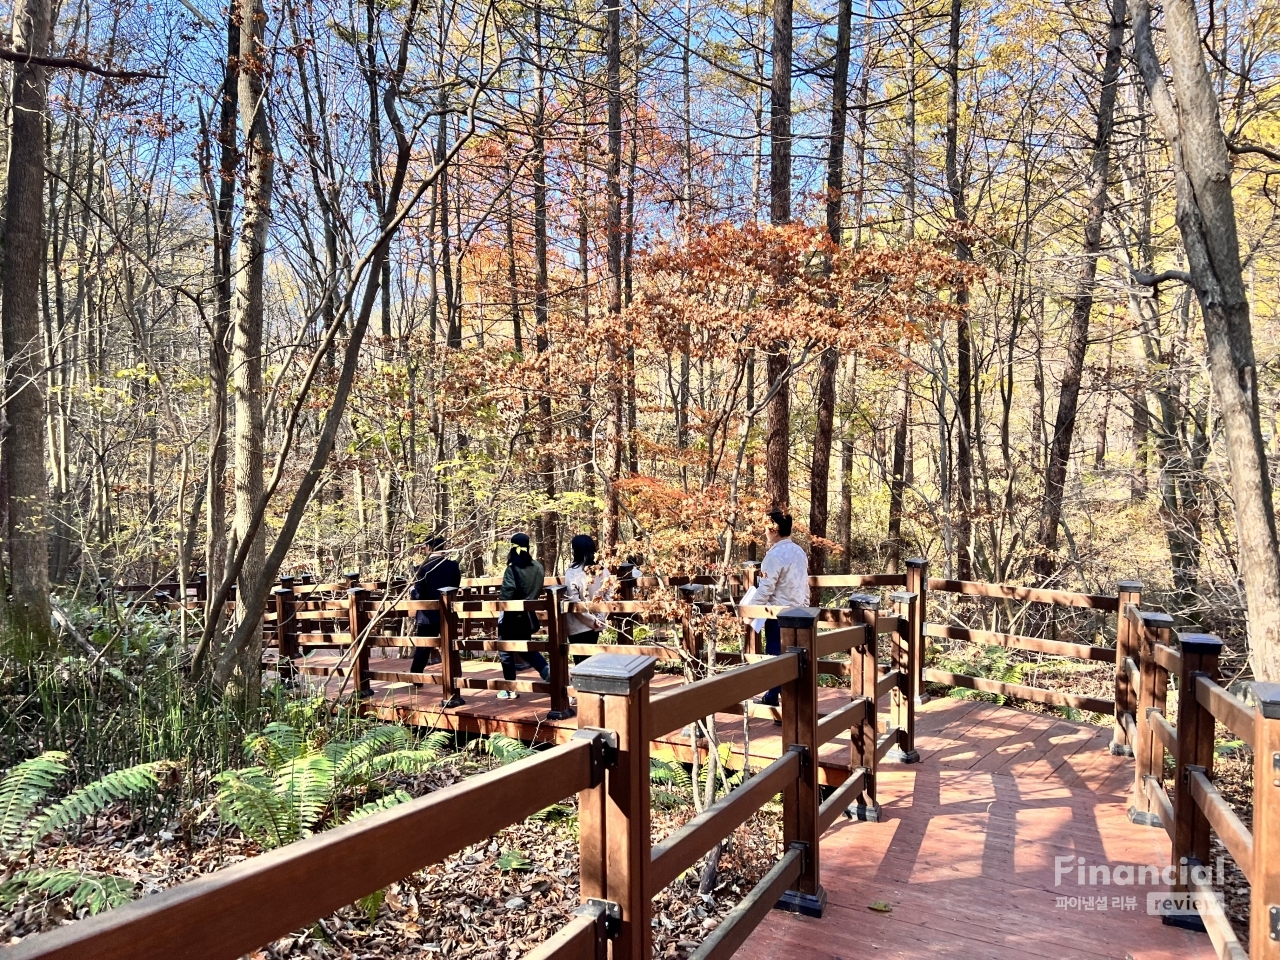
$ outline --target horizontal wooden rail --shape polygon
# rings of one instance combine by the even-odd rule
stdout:
[[[1196,680],[1196,688],[1195,692],[1197,701],[1237,737],[1249,745],[1253,750],[1256,725],[1256,710],[1237,698],[1224,688],[1206,676],[1200,675]]]
[[[876,698],[877,702],[890,691],[904,686],[907,675],[900,670],[891,670],[879,679],[876,684]]]
[[[785,653],[780,656],[771,658],[667,691],[652,697],[649,710],[649,739],[655,739],[705,717],[737,705],[776,686],[789,682],[799,676],[799,656],[795,653]]]
[[[953,673],[932,668],[923,671],[925,681],[999,694],[1051,705],[1068,706],[1082,710],[1107,714],[1113,713],[1115,705],[1114,701],[1047,690],[1039,688]]]
[[[495,679],[490,679],[471,677],[459,677],[455,681],[458,687],[467,689],[492,690],[547,694],[552,692],[552,684],[539,680],[535,681]]]
[[[824,658],[838,652],[847,652],[852,649],[862,647],[867,641],[867,630],[865,625],[857,625],[824,632],[820,632],[816,635],[815,652],[819,658]]]
[[[1114,611],[1119,611],[1119,597],[1049,590],[1000,584],[992,584],[980,582],[929,578],[926,583],[929,590],[1000,599],[1046,603],[1061,606],[1069,606]]]
[[[462,650],[492,652],[512,652],[516,653],[531,652],[547,653],[551,648],[551,644],[544,640],[515,641],[493,640],[459,640],[453,642],[454,649]]]
[[[660,844],[652,848],[648,881],[650,897],[655,895],[670,884],[696,860],[748,819],[764,804],[798,776],[800,768],[800,753],[789,751],[677,830]]]
[[[1210,825],[1235,860],[1246,879],[1251,879],[1252,869],[1254,863],[1252,834],[1239,818],[1201,768],[1190,767],[1188,780],[1193,798],[1204,814]]]
[[[40,936],[28,938],[6,952],[6,960],[171,960],[232,960],[486,838],[591,784],[597,743],[581,737],[530,758],[466,780],[369,817],[324,832]],[[306,889],[306,896],[281,896],[282,891]]]
[[[889,729],[880,735],[876,743],[875,756],[877,767],[888,752],[894,747],[898,745],[902,731],[898,728],[894,727]]]
[[[817,663],[817,667],[819,675],[825,675],[837,677],[846,677],[850,676],[850,664],[846,661],[840,661],[828,659],[820,659]]]
[[[803,861],[803,847],[792,847],[741,902],[734,908],[691,956],[689,960],[729,960],[756,927],[800,875]]]
[[[583,905],[577,909],[572,920],[557,933],[523,956],[522,960],[607,960],[607,932],[606,909],[603,903],[597,901]]]
[[[1158,666],[1167,671],[1172,675],[1177,675],[1181,674],[1182,656],[1178,651],[1166,645],[1157,643],[1153,645],[1152,650],[1153,658]]]
[[[1206,931],[1213,945],[1219,960],[1249,960],[1249,956],[1238,939],[1231,924],[1223,911],[1215,909],[1199,912]],[[1206,903],[1211,899],[1216,902],[1217,896],[1211,884],[1192,882],[1189,887],[1200,898],[1205,898]]]
[[[937,623],[925,623],[925,636],[962,641],[970,641],[987,645],[1029,650],[1064,657],[1112,663],[1116,661],[1116,651],[1112,648],[1011,634],[956,627]]]
[[[827,588],[860,587],[886,587],[890,586],[905,587],[907,582],[905,574],[872,574],[868,575],[826,575],[810,576],[808,580],[810,587]]]
[[[1124,663],[1124,667],[1135,694],[1139,693],[1141,688],[1141,672],[1139,667],[1134,661],[1132,657],[1126,657]]]
[[[1173,804],[1160,779],[1155,776],[1147,776],[1144,786],[1147,796],[1153,806],[1163,828],[1171,841],[1174,839],[1176,827]]]
[[[567,645],[569,656],[590,656],[600,654],[646,655],[654,657],[658,660],[682,660],[682,652],[674,647],[646,644],[606,644],[572,643]],[[724,662],[721,654],[717,654],[717,662]]]
[[[1176,764],[1179,760],[1179,746],[1176,728],[1155,708],[1150,708],[1148,712],[1148,718],[1153,736],[1173,758]],[[1162,779],[1163,770],[1153,770],[1151,774]]]
[[[852,700],[834,712],[821,718],[817,725],[817,742],[821,744],[826,743],[843,733],[847,733],[854,725],[866,720],[868,712],[869,702],[866,697],[859,697]]]
[[[865,787],[868,775],[866,768],[860,767],[852,772],[849,778],[826,799],[820,806],[818,820],[820,834],[825,832],[842,814],[848,815],[847,811],[855,804]]]

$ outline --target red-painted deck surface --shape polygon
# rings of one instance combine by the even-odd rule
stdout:
[[[1167,865],[1170,849],[1163,829],[1130,825],[1126,814],[1133,761],[1108,754],[1109,730],[965,700],[941,699],[919,708],[918,765],[881,768],[879,790],[884,819],[878,823],[839,822],[823,837],[821,875],[829,898],[825,916],[815,920],[773,911],[736,955],[740,960],[852,960],[866,957],[1091,960],[1095,958],[1207,960],[1217,957],[1206,935],[1165,926],[1147,912],[1147,893],[1166,887],[1077,884],[1074,871],[1055,886],[1055,857],[1084,857],[1089,865]],[[1105,897],[1106,912],[1059,905],[1059,898]],[[889,904],[891,913],[870,910],[877,901]],[[1123,909],[1126,897],[1137,899],[1133,909]]]

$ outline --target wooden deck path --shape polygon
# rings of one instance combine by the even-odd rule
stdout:
[[[1108,754],[1109,730],[968,700],[940,699],[918,709],[920,764],[881,768],[878,787],[883,819],[878,823],[838,822],[822,839],[822,878],[829,897],[825,915],[819,921],[773,911],[735,956],[743,960],[851,960],[862,957],[1081,960],[1166,960],[1212,960],[1217,957],[1207,935],[1168,927],[1147,913],[1147,894],[1164,886],[1077,885],[1074,871],[1055,886],[1055,857],[1084,857],[1089,865],[1167,865],[1169,846],[1163,829],[1132,826],[1126,816],[1133,761]],[[1096,897],[1106,895],[1107,911],[1059,906],[1058,897]],[[875,902],[887,903],[893,910],[884,914],[868,908]],[[1124,909],[1125,897],[1136,898],[1133,909]]]
[[[1132,826],[1126,815],[1134,761],[1109,754],[1110,729],[970,700],[949,698],[933,700],[917,709],[919,765],[883,765],[879,772],[880,823],[839,821],[822,837],[823,881],[830,901],[820,921],[773,911],[735,956],[748,960],[787,958],[842,960],[865,957],[1081,960],[1211,959],[1217,957],[1207,936],[1166,926],[1147,913],[1147,894],[1165,886],[1078,884],[1074,870],[1055,885],[1055,857],[1085,858],[1087,866],[1166,866],[1170,849],[1163,829]],[[572,736],[577,720],[547,720],[548,698],[525,692],[516,700],[498,700],[494,691],[464,690],[464,706],[441,710],[438,688],[375,681],[370,710],[382,719],[471,733],[501,733],[527,740],[562,742]],[[780,756],[778,728],[766,718],[749,721],[751,765],[757,768]],[[822,781],[840,784],[849,771],[849,744],[846,736],[822,748]],[[717,725],[719,738],[732,744],[740,762],[743,738],[741,717],[721,715]],[[691,759],[689,739],[670,735],[654,744],[654,755]],[[496,663],[464,661],[465,674],[478,678],[500,676]],[[822,689],[819,709],[825,714],[846,701],[847,691]],[[676,676],[655,676],[654,689],[681,682]],[[324,685],[332,695],[343,681],[330,677]],[[889,904],[891,913],[870,910],[876,902]],[[1095,909],[1099,896],[1106,896],[1107,910]],[[394,669],[391,662],[375,663],[378,670]]]

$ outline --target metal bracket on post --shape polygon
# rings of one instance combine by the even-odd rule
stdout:
[[[604,780],[604,770],[617,766],[619,741],[616,731],[593,727],[582,727],[575,732],[572,739],[584,739],[590,741],[592,745],[591,787],[597,786]]]
[[[819,887],[818,895],[804,894],[794,890],[788,890],[781,896],[774,908],[814,918],[821,918],[825,910],[827,896],[825,888]],[[805,862],[810,857],[809,844],[801,841],[793,841],[789,846],[790,850],[802,850]]]
[[[798,656],[800,673],[802,673],[809,667],[809,652],[806,648],[800,647],[787,647],[785,653],[793,653]]]
[[[593,898],[589,898],[582,909],[602,909],[605,925],[606,937],[611,940],[617,937],[621,929],[622,915],[620,903]]]

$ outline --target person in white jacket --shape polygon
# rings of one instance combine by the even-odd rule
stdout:
[[[760,569],[757,587],[753,601],[754,605],[789,607],[809,607],[808,557],[804,550],[791,539],[793,521],[791,515],[775,509],[769,513],[765,531],[768,548]],[[764,625],[766,655],[781,655],[780,627],[776,618],[768,618]],[[774,688],[755,700],[771,707],[779,704],[780,688]]]
[[[578,534],[571,539],[571,547],[573,559],[565,574],[565,601],[572,603],[588,603],[610,599],[604,588],[610,574],[608,570],[602,566],[596,569],[596,546],[593,538],[585,534]],[[598,643],[600,631],[606,626],[604,618],[591,614],[571,612],[566,615],[568,634],[567,643]],[[586,657],[574,657],[575,663],[580,663]]]

